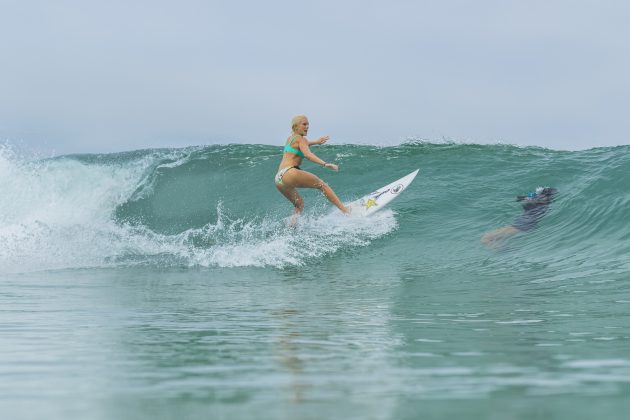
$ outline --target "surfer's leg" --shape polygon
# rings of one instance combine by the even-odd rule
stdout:
[[[302,198],[294,187],[289,186],[285,183],[281,184],[276,184],[277,189],[294,205],[294,213],[291,219],[290,223],[292,226],[296,224],[298,218],[303,210],[304,206],[304,202]]]
[[[349,211],[340,200],[334,192],[326,183],[316,176],[303,170],[291,170],[284,174],[283,178],[283,182],[292,186],[292,187],[305,188],[312,188],[319,189],[325,197],[345,214],[349,213]]]

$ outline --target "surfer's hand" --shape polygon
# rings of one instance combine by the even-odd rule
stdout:
[[[333,164],[329,163],[325,163],[324,166],[327,168],[331,169],[335,171],[338,171],[338,165]]]
[[[321,145],[327,142],[328,141],[330,137],[328,136],[324,136],[322,137],[321,137],[313,143],[316,144]]]

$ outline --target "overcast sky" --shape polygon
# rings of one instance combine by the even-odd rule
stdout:
[[[606,145],[630,144],[630,23],[630,1],[533,0],[334,1],[104,0],[0,0],[0,140],[55,153],[122,151],[141,148],[219,143],[249,143],[282,144],[289,132],[291,116],[304,113],[311,117],[311,137],[328,134],[338,143],[398,144],[408,138],[486,143],[502,142],[573,150]]]

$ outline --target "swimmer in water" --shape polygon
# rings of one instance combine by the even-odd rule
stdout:
[[[294,226],[304,207],[303,200],[296,188],[312,188],[319,189],[329,201],[335,205],[343,214],[348,214],[349,210],[339,199],[332,189],[323,181],[315,175],[299,168],[303,158],[338,172],[338,165],[326,162],[318,157],[308,148],[312,145],[321,145],[329,141],[329,135],[310,142],[306,137],[309,127],[309,122],[306,116],[301,115],[293,118],[292,123],[292,133],[287,139],[283,151],[283,157],[275,177],[275,184],[277,188],[294,206],[294,213],[289,224]]]
[[[498,245],[502,245],[505,240],[518,233],[532,230],[537,227],[538,222],[547,212],[552,201],[558,189],[547,187],[538,187],[535,192],[531,192],[524,196],[517,196],[516,201],[521,202],[524,211],[511,225],[505,226],[489,232],[482,236],[481,241],[485,246],[495,247]]]

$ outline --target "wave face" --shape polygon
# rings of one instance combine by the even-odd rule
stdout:
[[[389,208],[363,220],[337,216],[317,191],[302,190],[307,210],[296,230],[285,227],[292,207],[276,190],[272,181],[282,153],[279,147],[259,145],[233,145],[151,150],[101,155],[73,155],[41,160],[27,160],[15,155],[9,147],[0,148],[0,272],[9,273],[68,268],[109,267],[142,265],[188,267],[253,267],[288,268],[329,260],[352,260],[374,242],[401,266],[412,262],[430,271],[439,267],[455,270],[474,268],[480,274],[545,268],[549,280],[555,272],[576,277],[627,273],[630,269],[630,228],[627,222],[630,197],[625,177],[630,171],[630,146],[571,152],[505,145],[472,145],[411,142],[394,147],[327,145],[316,150],[319,155],[340,165],[341,172],[334,173],[307,163],[302,166],[325,179],[346,202],[420,168],[418,178]],[[550,210],[533,231],[517,235],[498,247],[487,248],[479,241],[484,233],[511,223],[522,211],[514,196],[534,190],[538,186],[551,186],[560,190]]]

